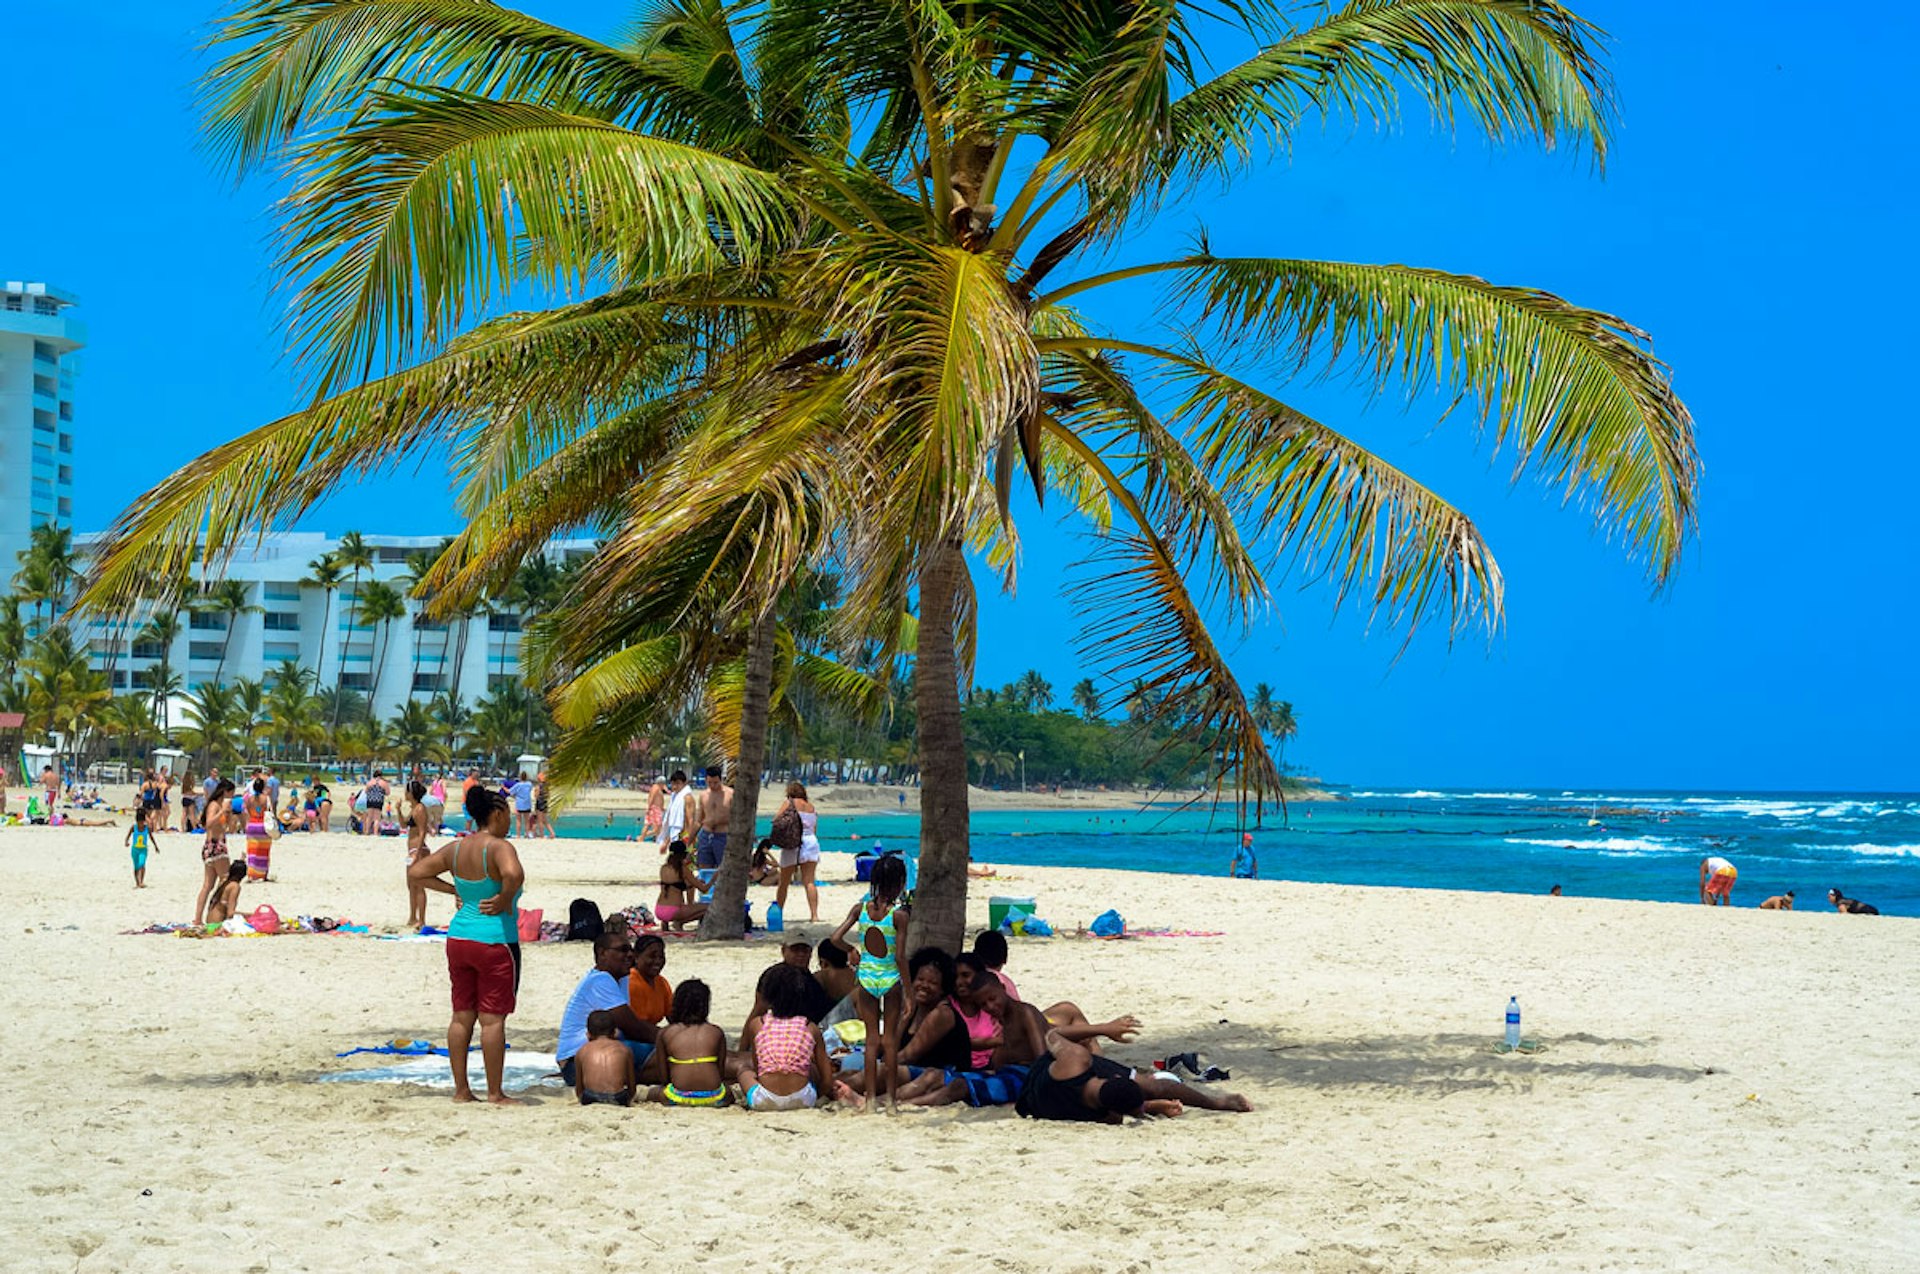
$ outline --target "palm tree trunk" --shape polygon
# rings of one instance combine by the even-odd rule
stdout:
[[[956,611],[967,567],[958,542],[934,547],[923,566],[919,580],[920,612],[914,679],[922,774],[919,876],[910,931],[911,948],[937,946],[949,951],[960,950],[965,924],[969,823],[968,764],[956,665]]]
[[[354,601],[350,607],[349,627],[347,636],[341,643],[341,667],[339,686],[344,690],[345,660],[348,653],[357,618],[359,600],[357,584],[360,569],[356,567],[353,574]],[[343,696],[335,696],[332,725],[332,732],[337,734],[339,722],[339,712]]]
[[[748,872],[752,863],[762,771],[765,765],[776,630],[775,610],[770,605],[752,624],[748,636],[742,694],[739,753],[734,759],[733,788],[727,849],[714,884],[712,902],[699,928],[700,939],[738,939],[744,935],[744,909]]]
[[[223,638],[221,654],[216,664],[216,672],[213,680],[216,686],[221,685],[225,659],[227,658],[234,627],[237,622],[237,616],[229,612],[227,616],[227,626]]]
[[[334,611],[334,591],[330,589],[321,589],[321,649],[313,651],[313,683],[318,686],[326,684],[326,620],[330,620]]]

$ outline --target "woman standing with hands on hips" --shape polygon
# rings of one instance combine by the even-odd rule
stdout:
[[[517,908],[525,873],[513,843],[505,838],[512,825],[513,811],[509,801],[480,784],[468,791],[465,810],[476,830],[410,863],[407,876],[428,890],[455,895],[460,905],[449,926],[446,947],[453,1009],[447,1042],[456,1102],[475,1101],[468,1079],[468,1050],[478,1021],[489,1103],[523,1104],[504,1093],[505,1018],[515,1009],[521,966]]]

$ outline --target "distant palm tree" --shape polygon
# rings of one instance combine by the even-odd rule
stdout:
[[[1275,705],[1267,730],[1279,743],[1278,767],[1285,771],[1284,755],[1287,742],[1297,734],[1298,728],[1290,701],[1279,701]]]
[[[292,659],[280,663],[269,678],[267,712],[271,722],[271,736],[285,755],[290,756],[294,747],[300,745],[309,747],[324,737],[325,731],[321,723],[321,699],[313,692],[318,676]]]
[[[1044,711],[1051,707],[1055,696],[1053,687],[1037,669],[1030,669],[1016,682],[1017,696],[1024,707],[1030,711]]]
[[[1101,696],[1095,682],[1090,678],[1084,678],[1074,685],[1070,693],[1072,703],[1082,716],[1090,720],[1098,718],[1101,706]]]
[[[360,601],[359,579],[362,571],[371,569],[374,563],[374,552],[358,531],[348,531],[343,536],[340,544],[332,556],[340,567],[351,572],[352,598],[347,635],[342,641],[342,654],[341,663],[343,676],[346,660],[346,652],[350,651],[353,637],[358,628]],[[337,714],[332,723],[336,728],[339,723]],[[339,705],[336,700],[336,712]]]
[[[235,712],[234,729],[248,758],[258,754],[260,737],[270,722],[266,685],[260,680],[238,676],[231,687]]]
[[[152,614],[135,638],[136,644],[156,645],[160,651],[157,677],[150,679],[154,702],[153,713],[157,720],[162,718],[163,695],[178,694],[178,685],[171,672],[171,652],[181,630],[181,621],[178,610],[162,609]]]
[[[332,597],[346,574],[335,553],[325,552],[308,563],[308,577],[301,582],[306,585],[320,588],[323,592],[323,613],[316,656],[316,675],[323,673]]]
[[[260,613],[263,608],[250,602],[247,584],[239,579],[224,578],[205,587],[200,595],[189,603],[190,609],[204,613],[219,614],[225,616],[225,630],[214,677],[215,683],[220,683],[233,636],[240,616],[249,613]]]
[[[17,595],[9,595],[0,600],[0,685],[11,684],[27,647],[27,628],[20,615],[19,599]]]
[[[137,756],[145,752],[144,741],[155,733],[155,724],[151,711],[151,701],[145,696],[128,695],[115,698],[101,710],[98,719],[99,728],[110,738],[124,743],[129,754]]]
[[[322,688],[317,692],[322,712],[329,722],[364,722],[370,718],[370,710],[367,697],[359,691],[335,685]]]
[[[397,713],[388,723],[387,738],[400,760],[410,765],[419,764],[429,760],[446,760],[451,753],[439,740],[437,723],[427,707],[414,698],[403,703]]]
[[[209,681],[186,696],[184,711],[186,727],[181,733],[182,741],[190,751],[198,752],[202,769],[235,752],[234,737],[239,712],[234,689]]]
[[[434,720],[442,735],[443,743],[449,754],[457,749],[460,741],[473,724],[474,714],[464,703],[455,682],[455,687],[447,689],[434,697],[431,708]]]
[[[369,581],[359,598],[359,617],[367,620],[375,628],[375,639],[371,667],[372,671],[368,695],[371,710],[377,714],[378,690],[391,639],[390,632],[393,621],[407,617],[408,609],[403,596],[398,589],[382,581]]]

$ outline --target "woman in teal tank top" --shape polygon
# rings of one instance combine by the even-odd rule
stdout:
[[[505,1054],[505,1019],[515,1008],[521,963],[518,927],[518,903],[525,877],[516,849],[504,836],[511,826],[512,807],[497,793],[477,784],[467,793],[466,812],[477,830],[413,861],[407,869],[409,881],[428,890],[455,895],[461,904],[450,925],[446,945],[453,1011],[447,1035],[455,1101],[475,1101],[468,1081],[467,1058],[475,1025],[479,1027],[489,1102],[516,1104],[502,1089]]]

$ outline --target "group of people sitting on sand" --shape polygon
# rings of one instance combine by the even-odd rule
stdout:
[[[1186,1108],[1249,1110],[1244,1097],[1197,1089],[1160,1070],[1131,1068],[1104,1055],[1102,1041],[1127,1042],[1141,1027],[1132,1016],[1096,1023],[1071,1002],[1040,1008],[1021,999],[1006,971],[1006,938],[991,930],[978,936],[973,951],[956,954],[929,945],[914,951],[904,863],[890,856],[874,864],[869,892],[817,948],[790,943],[756,983],[754,1004],[737,1038],[711,1020],[712,990],[698,978],[672,985],[663,977],[668,952],[662,935],[609,927],[593,943],[594,962],[566,1002],[556,1052],[563,1077],[583,1104],[629,1105],[640,1100],[685,1108],[742,1104],[753,1110],[793,1110],[836,1101],[862,1106],[1011,1105],[1027,1117],[1117,1122],[1131,1116],[1180,1114]],[[516,1006],[521,958],[515,919],[526,872],[507,834],[513,825],[511,804],[484,787],[475,787],[465,802],[477,830],[419,858],[409,866],[410,881],[459,900],[446,945],[453,1008],[447,1041],[456,1101],[477,1101],[468,1077],[468,1048],[478,1028],[488,1101],[504,1104],[505,1022]]]

